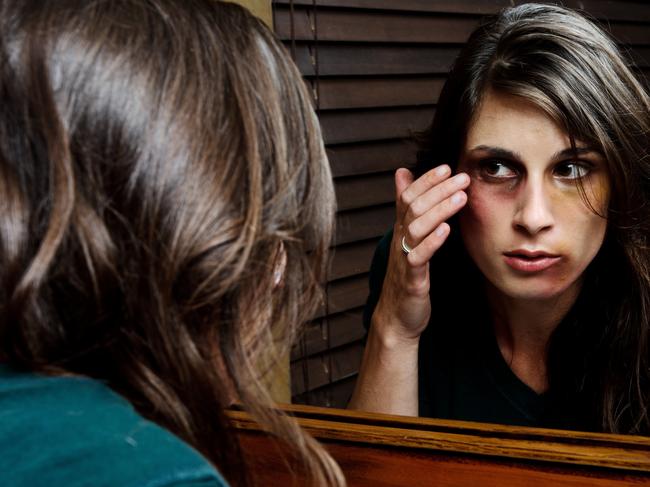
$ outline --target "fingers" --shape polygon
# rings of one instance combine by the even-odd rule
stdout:
[[[408,256],[408,261],[411,266],[419,266],[427,263],[444,242],[449,234],[450,228],[446,221],[461,209],[467,203],[467,196],[464,190],[470,185],[470,179],[467,174],[461,173],[451,177],[451,168],[447,165],[441,165],[429,171],[415,181],[411,172],[406,169],[398,169],[395,175],[395,181],[397,201],[397,220],[396,233],[400,241],[403,236],[411,250]]]
[[[464,206],[467,201],[467,195],[459,186],[447,188],[443,195],[444,199],[441,201],[437,201],[418,216],[410,220],[407,217],[403,222],[407,225],[403,229],[407,235],[407,241],[411,246],[416,245],[443,222],[455,214]]]
[[[382,292],[382,297],[393,303],[397,312],[396,317],[398,323],[413,323],[415,315],[419,334],[428,321],[431,309],[428,297],[430,286],[428,261],[448,237],[451,227],[444,221],[458,211],[468,199],[463,190],[469,185],[469,177],[465,174],[451,177],[451,168],[447,165],[442,165],[429,171],[415,181],[411,172],[406,169],[397,169],[395,176],[397,215],[387,273]],[[403,247],[402,238],[407,245]]]
[[[401,221],[406,211],[412,202],[420,195],[446,179],[451,173],[451,168],[447,165],[441,165],[427,172],[415,181],[411,172],[402,168],[397,170],[395,176],[396,191],[397,217],[398,221]]]
[[[406,257],[410,265],[416,268],[423,266],[428,263],[431,258],[445,242],[450,232],[450,227],[447,223],[443,222],[431,233],[424,238],[417,247],[412,250]]]
[[[408,205],[420,195],[432,187],[438,184],[448,177],[451,173],[451,169],[448,165],[444,164],[429,171],[416,180],[408,189],[408,190],[402,193],[402,200]]]
[[[428,261],[443,242],[448,232],[448,224],[442,224],[460,210],[467,203],[467,196],[464,191],[459,190],[438,204],[434,206],[421,216],[414,220],[402,229],[407,242],[415,244],[409,257],[413,256],[409,261],[414,264],[422,260]],[[441,241],[437,237],[444,237]],[[436,235],[430,239],[431,234]]]
[[[457,192],[464,190],[469,186],[470,180],[469,176],[464,173],[460,173],[439,183],[421,194],[409,205],[405,217],[406,222],[410,222],[415,220],[426,213],[432,208],[442,203]]]

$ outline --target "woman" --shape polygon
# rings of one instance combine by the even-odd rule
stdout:
[[[649,98],[613,43],[596,25],[575,12],[556,6],[529,4],[507,9],[477,29],[456,62],[440,98],[432,126],[424,136],[417,180],[405,168],[396,171],[397,217],[393,232],[380,244],[372,266],[366,318],[370,328],[363,363],[351,407],[393,413],[513,424],[641,434],[650,434],[650,256],[648,242],[650,219]]]
[[[262,383],[265,370],[286,351],[298,325],[315,309],[333,218],[333,189],[319,129],[300,76],[281,45],[263,25],[239,6],[210,0],[0,0],[0,193],[0,362],[0,469],[3,485],[158,485],[225,485],[220,473],[234,485],[246,485],[249,476],[224,409],[237,401],[289,447],[318,485],[344,485],[339,468],[323,449],[291,420],[271,410],[272,403]]]

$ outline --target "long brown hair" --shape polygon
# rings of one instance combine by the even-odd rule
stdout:
[[[454,65],[440,98],[432,125],[421,137],[422,149],[418,156],[419,172],[441,163],[457,164],[470,122],[487,90],[525,98],[542,109],[569,134],[574,148],[576,138],[600,150],[606,158],[613,193],[607,213],[608,227],[605,243],[587,271],[583,291],[575,312],[558,327],[549,344],[548,365],[550,392],[568,410],[575,409],[575,416],[585,418],[584,427],[611,432],[650,434],[650,252],[648,245],[650,230],[650,98],[617,46],[594,22],[571,10],[551,5],[526,4],[503,10],[499,15],[488,19],[474,32]]]
[[[222,410],[235,399],[280,438],[293,446],[318,485],[343,485],[341,472],[326,452],[286,416],[269,410],[272,404],[258,370],[286,352],[299,326],[316,308],[333,226],[334,198],[331,177],[309,95],[288,55],[264,25],[239,6],[210,0],[0,0],[0,324],[1,359],[21,368],[52,374],[81,374],[103,380],[133,403],[140,413],[172,431],[203,453],[236,485],[248,483],[236,439]]]

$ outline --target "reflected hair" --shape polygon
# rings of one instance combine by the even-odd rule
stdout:
[[[500,14],[485,21],[472,35],[456,61],[441,94],[432,125],[419,137],[421,146],[416,172],[420,174],[443,162],[455,167],[463,149],[467,131],[487,91],[523,98],[540,108],[569,135],[573,149],[577,139],[598,150],[604,155],[611,184],[611,198],[607,211],[608,229],[603,247],[587,271],[581,301],[584,305],[577,319],[566,319],[553,334],[548,351],[549,389],[558,400],[593,412],[589,428],[611,432],[650,434],[650,253],[647,245],[650,232],[650,162],[648,152],[650,145],[650,100],[643,85],[613,40],[592,21],[579,13],[555,5],[526,4],[502,10]]]
[[[238,5],[211,0],[0,0],[0,272],[0,359],[23,369],[54,375],[77,374],[99,379],[129,400],[141,414],[177,434],[217,466],[234,486],[250,483],[237,439],[223,410],[236,400],[266,428],[289,445],[316,485],[345,485],[340,469],[323,448],[284,414],[272,411],[272,401],[264,385],[265,371],[287,353],[298,329],[319,305],[334,216],[334,192],[318,124],[307,89],[285,50],[262,23]]]

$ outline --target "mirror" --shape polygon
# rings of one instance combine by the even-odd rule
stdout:
[[[436,110],[436,104],[449,69],[460,49],[485,14],[496,13],[500,8],[524,2],[496,1],[448,2],[415,2],[395,7],[395,3],[379,0],[372,2],[345,0],[295,2],[276,0],[273,4],[275,29],[279,37],[285,41],[313,94],[335,180],[339,208],[334,260],[327,290],[327,302],[317,317],[308,326],[303,339],[294,348],[291,359],[292,400],[298,403],[343,408],[350,397],[363,352],[362,310],[368,293],[368,273],[373,252],[380,238],[392,225],[394,218],[393,172],[397,167],[414,165],[416,148],[406,139],[426,127]],[[583,9],[607,29],[636,62],[640,73],[650,71],[650,6],[636,2],[604,2],[586,0],[581,2],[563,2],[569,7]]]

